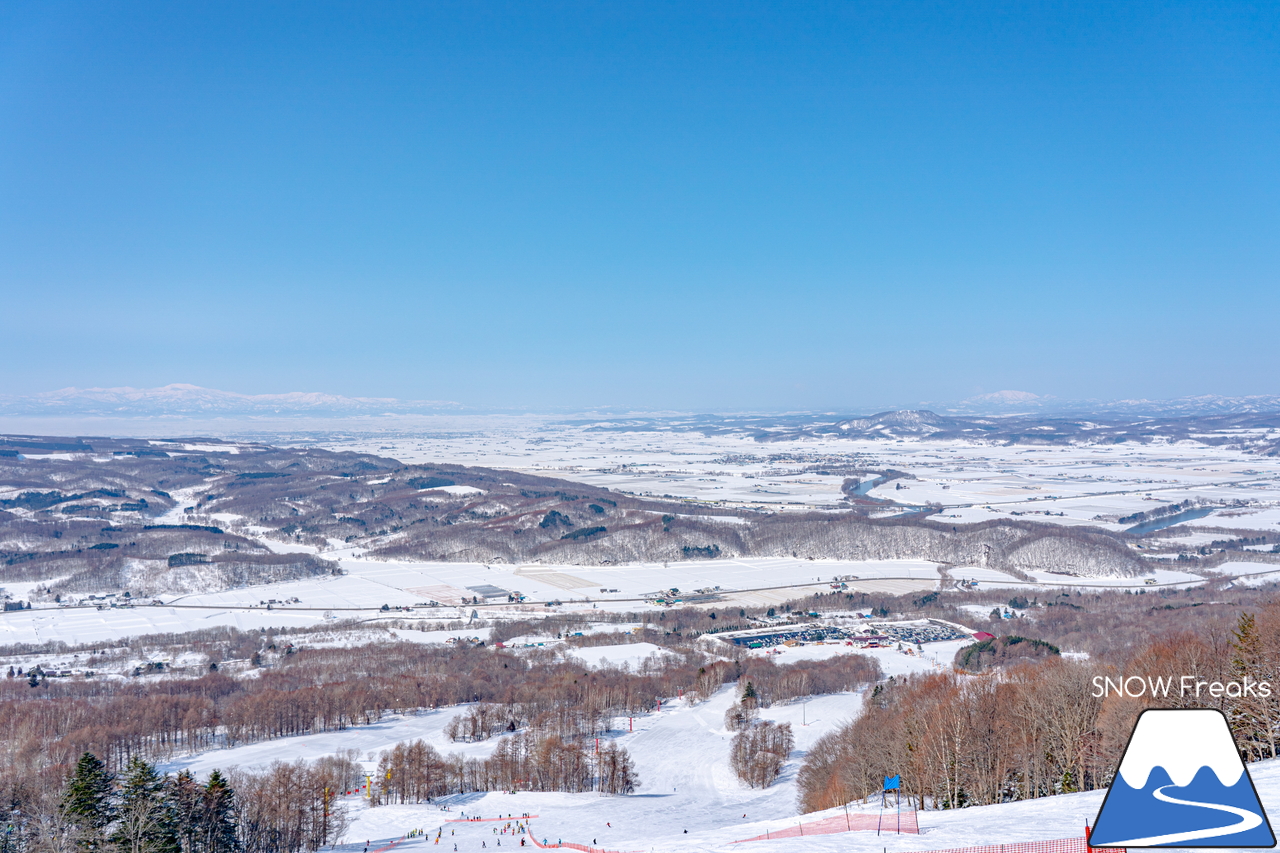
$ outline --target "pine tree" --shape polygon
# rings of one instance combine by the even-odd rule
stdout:
[[[201,853],[237,853],[240,849],[238,838],[238,821],[234,791],[217,769],[211,773],[203,792],[204,841]]]
[[[121,789],[117,823],[112,838],[121,853],[179,853],[180,848],[175,830],[173,803],[169,800],[165,779],[149,763],[135,756],[127,765]]]
[[[61,807],[65,819],[73,826],[77,847],[82,850],[93,851],[104,849],[106,845],[105,830],[114,818],[114,811],[111,801],[111,789],[113,778],[102,761],[90,752],[85,752],[78,761],[75,771],[64,789]]]
[[[169,787],[169,794],[174,816],[175,830],[182,853],[196,853],[200,848],[203,836],[205,818],[204,811],[204,791],[189,771],[183,770],[174,777]]]

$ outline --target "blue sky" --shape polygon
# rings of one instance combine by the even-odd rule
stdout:
[[[602,405],[701,410],[846,409],[953,399],[1009,387],[1067,398],[1279,393],[1276,319],[1280,313],[1280,11],[1276,4],[1078,3],[96,3],[7,4],[0,9],[0,327],[8,356],[0,393],[25,394],[62,387],[190,383],[250,393],[310,390],[538,409]]]

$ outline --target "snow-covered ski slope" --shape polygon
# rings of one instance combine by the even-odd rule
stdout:
[[[642,783],[632,796],[547,793],[491,793],[449,797],[449,813],[434,805],[384,806],[367,810],[358,797],[348,798],[354,820],[345,840],[360,851],[368,840],[380,846],[416,828],[430,831],[427,837],[407,840],[395,849],[409,851],[439,850],[472,853],[520,846],[518,838],[492,833],[496,823],[447,823],[462,816],[535,815],[531,828],[539,840],[572,842],[617,851],[758,851],[762,853],[912,851],[1078,837],[1097,815],[1104,791],[1067,795],[1034,801],[919,814],[920,835],[899,835],[864,831],[736,844],[732,843],[840,813],[844,810],[797,815],[795,776],[804,754],[818,738],[859,713],[862,697],[854,694],[831,695],[765,710],[763,718],[792,724],[797,746],[779,781],[768,789],[752,790],[739,783],[729,770],[728,751],[732,734],[723,727],[723,713],[735,697],[728,686],[703,704],[691,705],[680,699],[664,702],[662,711],[636,718],[631,733],[626,718],[617,718],[613,737],[630,751]],[[278,759],[314,758],[352,748],[361,750],[367,766],[376,765],[377,753],[401,740],[423,738],[443,752],[460,752],[480,758],[498,743],[453,744],[443,736],[443,727],[461,709],[453,708],[337,733],[299,737],[211,752],[173,762],[167,769],[190,768],[199,773],[232,765],[261,766]],[[1264,807],[1280,816],[1280,760],[1249,765]],[[852,810],[879,815],[879,803],[853,805]],[[435,829],[445,827],[441,845],[434,845]],[[893,826],[891,811],[885,813],[885,826]]]

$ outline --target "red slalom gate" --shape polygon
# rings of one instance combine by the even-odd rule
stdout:
[[[820,820],[774,830],[769,830],[765,834],[733,842],[738,843],[856,831],[878,830],[882,833],[919,834],[916,811],[911,812],[876,814],[842,814]]]

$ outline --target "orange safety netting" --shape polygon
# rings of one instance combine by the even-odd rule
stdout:
[[[1086,837],[1074,838],[1024,842],[996,845],[990,845],[944,850],[929,851],[928,853],[1095,853],[1104,853],[1101,848],[1089,847]],[[1124,848],[1106,848],[1105,853],[1128,853]]]
[[[600,848],[568,842],[564,842],[543,844],[529,831],[528,836],[535,847],[541,849],[570,849],[580,851],[583,853],[623,853],[623,851],[611,851]],[[637,851],[632,851],[629,853],[640,853]]]
[[[869,830],[890,833],[920,834],[915,811],[878,814],[842,814],[824,819],[768,831],[761,835],[733,842],[738,843],[785,838]]]

